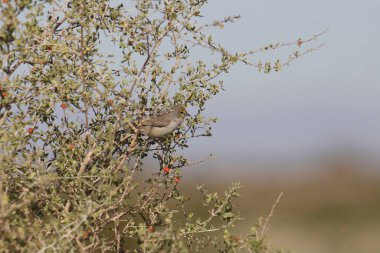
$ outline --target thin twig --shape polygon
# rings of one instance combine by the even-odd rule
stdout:
[[[189,166],[191,166],[199,164],[207,160],[211,159],[215,159],[213,155],[211,154],[209,155],[206,157],[205,157],[198,161],[193,162],[189,162],[184,165],[184,167]]]
[[[90,129],[89,128],[88,108],[88,100],[86,90],[87,92],[87,86],[85,81],[84,72],[84,63],[85,65],[84,56],[84,39],[83,24],[81,24],[80,35],[80,40],[81,46],[80,51],[81,49],[80,55],[81,61],[80,72],[82,84],[82,88],[84,93],[83,100],[84,104],[85,122],[86,130]],[[84,6],[85,2],[83,4],[83,8],[85,8]]]
[[[270,211],[270,212],[265,221],[261,231],[260,238],[263,238],[264,235],[267,231],[269,227],[269,224],[270,220],[273,216],[274,211],[276,207],[279,203],[280,200],[283,194],[283,192],[281,192],[277,198]]]

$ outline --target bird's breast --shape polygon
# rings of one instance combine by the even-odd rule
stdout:
[[[182,120],[172,120],[167,126],[163,127],[148,126],[144,126],[142,129],[142,132],[147,135],[154,138],[161,137],[172,132],[181,124]]]

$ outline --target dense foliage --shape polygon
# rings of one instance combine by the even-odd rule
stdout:
[[[255,53],[285,46],[300,47],[305,41],[299,40],[292,43],[271,44],[259,49],[241,53],[229,52],[209,36],[210,29],[220,29],[239,17],[230,17],[208,24],[202,23],[201,10],[207,0],[149,1],[133,1],[118,5],[102,0],[79,1],[3,0],[0,4],[0,195],[0,249],[9,252],[130,252],[200,252],[209,251],[232,252],[268,252],[269,248],[264,241],[263,227],[257,225],[246,238],[236,238],[229,230],[239,219],[233,204],[239,185],[234,185],[223,194],[210,193],[203,187],[199,187],[202,205],[206,208],[208,216],[204,217],[189,212],[186,203],[187,199],[178,188],[181,180],[180,168],[193,163],[181,154],[181,150],[188,147],[188,139],[211,135],[211,124],[216,120],[203,117],[206,102],[223,89],[220,74],[227,72],[233,64],[240,62],[250,65],[266,72],[277,71],[303,53],[295,52],[285,62],[265,63],[250,61]],[[150,139],[140,134],[138,128],[144,118],[164,110],[174,104],[185,104],[192,113],[177,131],[162,139]],[[147,155],[157,161],[157,173],[140,182],[135,179]]]

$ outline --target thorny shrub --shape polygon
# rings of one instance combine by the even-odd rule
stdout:
[[[206,0],[127,1],[124,5],[115,5],[106,0],[68,1],[32,0],[3,0],[0,4],[0,195],[0,250],[7,252],[199,252],[209,251],[230,252],[273,252],[264,241],[263,227],[259,225],[254,227],[251,234],[244,238],[238,238],[229,231],[239,219],[233,201],[238,195],[239,186],[235,184],[223,194],[210,193],[203,187],[199,187],[202,205],[207,208],[207,218],[188,211],[186,198],[177,186],[181,183],[181,168],[193,163],[181,154],[182,149],[188,148],[188,139],[211,135],[211,125],[216,119],[203,117],[207,101],[222,90],[220,75],[227,72],[235,63],[243,63],[266,73],[279,70],[301,55],[313,51],[316,47],[292,53],[284,62],[262,63],[254,58],[255,53],[286,47],[300,47],[316,38],[272,44],[246,52],[231,52],[213,40],[209,30],[220,29],[240,17],[233,16],[208,24],[204,23],[201,12]],[[174,104],[185,104],[192,112],[179,129],[162,139],[151,139],[139,134],[138,126],[145,117],[161,112]],[[140,182],[136,178],[147,155],[157,162],[156,173]]]

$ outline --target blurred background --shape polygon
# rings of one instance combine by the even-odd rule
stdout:
[[[207,114],[220,118],[213,128],[213,137],[194,140],[186,153],[196,162],[211,153],[217,157],[195,166],[185,168],[183,172],[182,189],[189,194],[195,194],[195,185],[206,184],[213,190],[221,191],[233,182],[239,181],[243,184],[242,197],[238,204],[241,214],[245,219],[237,229],[237,235],[247,233],[260,216],[266,217],[280,192],[284,194],[272,217],[267,239],[276,247],[292,250],[296,253],[352,253],[357,252],[380,253],[380,128],[380,35],[378,31],[380,24],[380,1],[374,0],[352,1],[328,0],[312,1],[290,0],[286,1],[278,0],[257,1],[249,0],[210,0],[203,14],[206,22],[232,15],[241,14],[241,19],[221,30],[212,30],[215,40],[234,51],[257,48],[269,43],[294,41],[299,38],[305,39],[329,27],[329,31],[314,46],[325,42],[324,47],[299,59],[279,73],[258,74],[256,69],[241,65],[235,66],[229,74],[223,76],[225,92],[215,97],[209,104]],[[285,59],[298,48],[284,48],[267,54],[257,54],[257,60]]]

